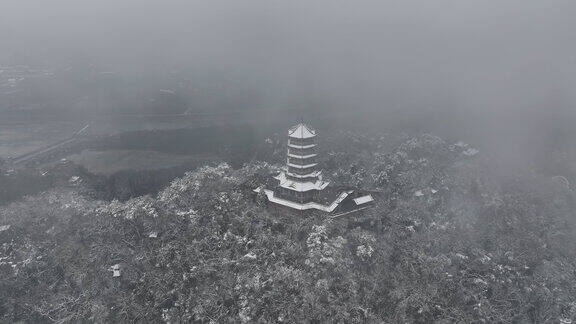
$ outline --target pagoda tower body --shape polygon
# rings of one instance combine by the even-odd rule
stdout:
[[[288,132],[287,163],[286,171],[279,174],[276,178],[279,182],[278,188],[276,193],[277,197],[300,203],[306,203],[314,201],[320,191],[326,188],[329,183],[322,180],[322,173],[318,166],[316,143],[316,131],[305,124],[301,123],[290,128]]]
[[[288,134],[287,155],[285,168],[277,175],[269,178],[266,184],[254,189],[255,192],[264,194],[270,203],[275,206],[298,211],[315,210],[330,213],[339,213],[360,210],[373,201],[372,196],[351,188],[329,188],[329,181],[323,181],[322,172],[318,166],[318,159],[316,135],[316,131],[304,123],[300,123],[290,128]]]

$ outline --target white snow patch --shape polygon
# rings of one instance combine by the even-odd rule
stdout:
[[[186,216],[191,215],[193,216],[197,214],[197,212],[193,209],[191,209],[187,211],[181,211],[183,210],[176,211],[176,214],[179,216]]]
[[[249,259],[254,260],[258,257],[252,252],[249,253],[245,255],[244,254],[244,258],[245,258]]]
[[[486,263],[492,260],[491,259],[489,256],[485,255],[481,257],[480,260],[484,265]]]
[[[358,205],[359,205],[367,203],[374,201],[373,197],[371,195],[367,195],[357,198],[353,199],[357,206]]]
[[[113,273],[113,277],[119,277],[121,275],[120,270],[120,264],[116,264],[110,267],[110,268]]]
[[[456,256],[457,257],[464,260],[467,260],[468,258],[467,256],[459,253],[457,253]]]
[[[463,152],[464,155],[469,156],[469,157],[474,156],[479,153],[479,150],[478,150],[474,148],[470,148]]]

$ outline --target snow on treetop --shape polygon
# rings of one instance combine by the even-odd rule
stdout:
[[[316,136],[316,131],[306,124],[300,123],[290,128],[288,132],[289,137],[296,138],[300,138],[302,139],[307,138],[311,138]]]

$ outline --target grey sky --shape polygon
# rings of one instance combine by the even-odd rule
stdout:
[[[208,0],[204,1],[164,0],[2,0],[0,12],[0,36],[3,40],[0,56],[4,61],[22,53],[34,58],[38,56],[49,62],[62,63],[77,56],[87,57],[105,66],[136,71],[171,66],[202,67],[234,72],[234,76],[270,88],[268,101],[312,93],[344,107],[385,110],[393,106],[452,109],[456,113],[473,111],[475,117],[491,125],[519,121],[518,112],[539,113],[559,109],[574,109],[576,78],[576,2],[572,0],[317,0]]]

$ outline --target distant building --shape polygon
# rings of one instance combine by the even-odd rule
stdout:
[[[374,202],[372,195],[352,188],[331,188],[328,181],[323,180],[322,173],[318,166],[318,158],[316,136],[316,131],[304,123],[300,123],[290,128],[288,132],[287,157],[285,169],[270,180],[268,184],[256,189],[255,192],[263,192],[270,203],[297,211],[314,210],[337,214],[363,209]]]

